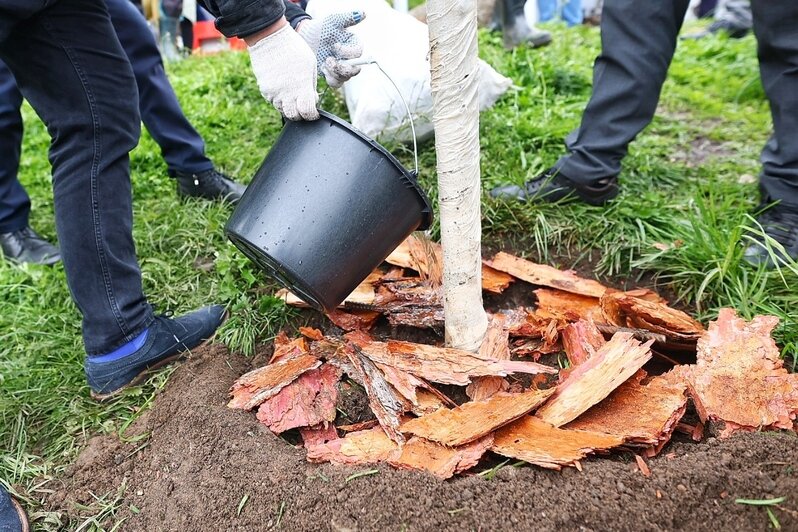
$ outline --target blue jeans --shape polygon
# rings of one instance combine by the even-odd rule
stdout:
[[[12,71],[22,93],[45,123],[52,138],[49,155],[52,168],[56,227],[69,288],[83,316],[83,337],[87,354],[98,354],[110,351],[138,336],[153,320],[152,311],[144,295],[132,235],[132,204],[128,154],[138,143],[140,132],[137,90],[133,71],[112,27],[107,8],[102,0],[0,0],[0,57]]]
[[[566,22],[569,27],[582,24],[583,20],[583,13],[581,4],[581,0],[565,0],[562,6],[561,15],[562,20]],[[558,0],[538,0],[539,22],[545,22],[553,19],[557,15]]]
[[[198,173],[213,169],[213,164],[206,156],[203,140],[184,115],[164,70],[162,60],[154,38],[144,17],[129,0],[105,0],[114,29],[132,66],[139,93],[139,107],[142,120],[150,133],[160,147],[171,176],[179,172]],[[22,99],[13,76],[6,66],[0,62],[0,233],[18,230],[27,226],[31,200],[17,179],[22,133],[22,121],[19,111]]]

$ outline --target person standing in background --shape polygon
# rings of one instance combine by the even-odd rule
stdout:
[[[547,22],[553,20],[557,14],[558,7],[560,7],[560,16],[567,26],[571,27],[582,24],[584,15],[582,9],[582,4],[581,0],[564,0],[560,6],[558,0],[537,0],[539,12],[539,22]]]

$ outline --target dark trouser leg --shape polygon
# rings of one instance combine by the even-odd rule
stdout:
[[[663,83],[675,49],[678,33],[690,0],[605,0],[601,20],[602,52],[595,62],[592,95],[583,114],[580,128],[569,136],[566,142],[570,154],[558,160],[557,166],[563,174],[575,182],[583,184],[618,175],[621,169],[621,161],[627,152],[629,144],[643,128],[649,124],[654,115]]]
[[[129,0],[106,0],[112,23],[124,50],[132,66],[139,92],[139,107],[142,119],[147,129],[161,148],[163,156],[171,173],[178,171],[189,173],[199,173],[213,168],[213,164],[205,155],[204,141],[185,116],[166,75],[158,48],[144,17]]]
[[[18,172],[23,131],[23,125],[20,109],[22,98],[13,75],[6,65],[0,61],[0,233],[8,233],[25,228],[28,224],[28,218],[30,210],[30,199],[18,179]]]
[[[153,321],[152,312],[143,294],[132,234],[132,211],[128,152],[137,145],[140,129],[135,82],[130,65],[115,35],[105,6],[101,0],[60,0],[13,26],[9,37],[0,44],[0,55],[13,72],[22,92],[46,124],[52,138],[50,160],[52,165],[56,223],[68,283],[74,299],[83,315],[83,335],[87,354],[109,352],[140,334]],[[18,4],[15,0],[0,0],[0,9],[14,10]]]
[[[798,207],[798,2],[773,2],[761,0],[753,0],[752,5],[754,29],[758,42],[758,51],[762,83],[770,103],[774,133],[763,150],[761,158],[763,167],[759,182],[765,199],[771,201],[777,200]]]

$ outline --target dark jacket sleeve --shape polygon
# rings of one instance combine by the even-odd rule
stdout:
[[[310,18],[298,5],[282,0],[199,0],[202,5],[216,17],[216,28],[227,37],[245,37],[262,30],[278,21],[284,14],[294,28],[303,18]]]

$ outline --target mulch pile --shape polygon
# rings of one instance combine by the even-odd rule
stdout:
[[[488,333],[479,353],[404,341],[375,341],[368,332],[382,316],[392,325],[439,329],[443,323],[439,246],[412,236],[389,257],[386,266],[372,274],[329,319],[346,333],[340,337],[326,336],[316,329],[302,327],[300,337],[277,336],[270,364],[246,373],[231,386],[229,407],[256,411],[257,419],[276,435],[298,428],[309,461],[342,464],[387,463],[402,469],[426,470],[443,479],[472,469],[490,453],[552,469],[581,466],[580,461],[589,455],[634,450],[642,473],[649,474],[645,458],[657,455],[678,429],[701,442],[706,424],[723,438],[740,431],[794,430],[798,406],[798,375],[786,371],[771,333],[778,319],[760,315],[748,323],[726,308],[707,328],[650,290],[617,291],[592,280],[501,252],[483,266],[483,289],[498,294],[517,281],[535,285],[536,307],[518,308],[491,315]],[[339,418],[337,409],[342,388],[354,386],[364,389],[374,418],[352,425]],[[649,375],[642,367],[654,357],[676,365],[662,375]],[[701,421],[690,425],[683,419],[691,398]],[[284,292],[280,295],[290,304],[303,305],[294,295]],[[677,363],[693,353],[696,364]],[[544,364],[555,355],[561,364]]]

